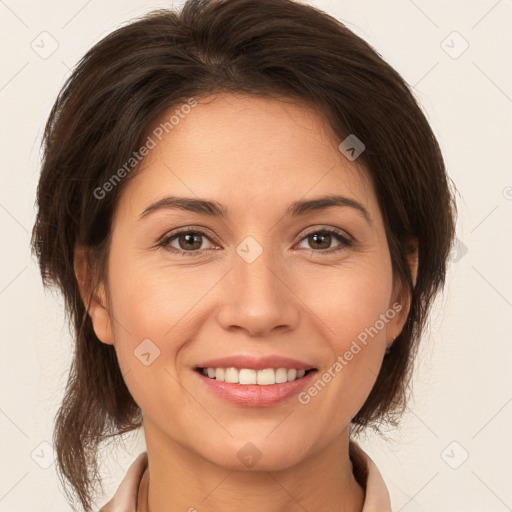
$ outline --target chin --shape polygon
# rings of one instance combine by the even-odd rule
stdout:
[[[230,470],[237,471],[277,471],[286,469],[299,463],[305,456],[303,442],[291,443],[288,437],[285,442],[284,438],[277,438],[272,441],[265,439],[268,433],[259,436],[249,437],[253,441],[235,441],[231,444],[225,445],[222,453],[212,453],[208,458],[212,463]]]

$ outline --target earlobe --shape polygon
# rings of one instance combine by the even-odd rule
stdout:
[[[95,333],[99,340],[106,344],[114,344],[114,338],[107,303],[105,291],[103,283],[100,285],[98,290],[92,290],[90,285],[91,281],[86,254],[86,249],[82,246],[77,246],[75,250],[74,263],[74,269],[81,297],[90,317]]]

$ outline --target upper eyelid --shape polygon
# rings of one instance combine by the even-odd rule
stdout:
[[[313,233],[326,231],[334,233],[352,240],[354,240],[352,236],[345,230],[340,228],[336,228],[323,225],[319,227],[304,228],[307,230],[301,234],[301,241],[305,237]]]

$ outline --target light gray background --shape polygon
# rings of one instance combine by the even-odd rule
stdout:
[[[376,0],[319,0],[310,2],[341,20],[366,40],[411,84],[440,142],[449,172],[459,190],[458,253],[452,255],[446,291],[437,303],[416,367],[413,398],[399,431],[389,431],[387,442],[371,434],[361,443],[377,463],[389,487],[395,512],[512,511],[512,452],[510,432],[512,413],[511,338],[512,302],[511,231],[512,209],[512,0],[451,1],[403,0],[384,2]],[[34,200],[39,170],[39,147],[45,122],[55,98],[70,70],[92,45],[121,24],[155,7],[170,7],[172,3],[137,0],[42,1],[0,0],[0,27],[3,39],[0,77],[1,139],[0,235],[2,243],[0,277],[1,336],[0,379],[0,511],[69,511],[59,488],[51,445],[53,420],[63,393],[71,351],[71,341],[64,317],[61,296],[43,292],[39,271],[27,248],[35,215]],[[107,453],[104,467],[106,499],[98,499],[99,506],[113,494],[133,458],[145,448],[141,433],[128,439],[125,446]]]

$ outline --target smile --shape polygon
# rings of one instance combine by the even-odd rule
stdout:
[[[217,397],[234,405],[246,407],[270,407],[278,404],[297,395],[305,388],[310,385],[313,376],[317,373],[317,369],[300,370],[280,368],[275,369],[269,368],[259,370],[240,368],[196,368],[193,374],[198,375],[199,385]]]

